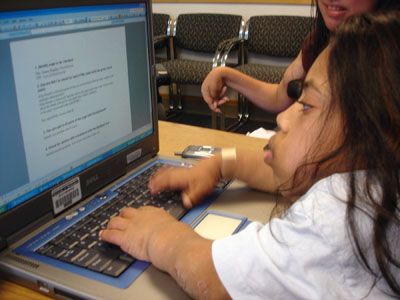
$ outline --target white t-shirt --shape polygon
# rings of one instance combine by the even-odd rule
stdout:
[[[387,289],[386,283],[381,281],[370,291],[374,278],[366,272],[354,254],[345,223],[346,203],[338,199],[346,199],[347,174],[335,174],[316,183],[305,195],[295,202],[281,218],[272,219],[270,223],[266,225],[254,222],[241,232],[227,238],[214,241],[212,248],[213,261],[220,279],[230,295],[234,299],[374,299],[391,299],[380,290]],[[369,237],[372,231],[371,222],[368,218],[364,218],[361,223],[363,232]]]

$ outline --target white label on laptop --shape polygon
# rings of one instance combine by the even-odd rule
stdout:
[[[52,190],[52,194],[53,208],[55,214],[57,214],[65,209],[69,207],[81,199],[82,197],[80,182],[79,176],[71,180]]]
[[[129,164],[133,161],[141,157],[142,151],[141,147],[140,149],[137,149],[137,150],[130,153],[126,156],[127,162],[127,164]]]

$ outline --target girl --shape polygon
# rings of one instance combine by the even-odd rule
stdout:
[[[305,78],[301,94],[296,102],[278,116],[277,120],[280,130],[271,140],[263,158],[267,167],[260,168],[261,155],[239,152],[219,155],[201,162],[191,169],[164,170],[155,176],[150,183],[152,194],[167,189],[182,188],[186,205],[191,206],[210,190],[221,176],[245,180],[253,187],[279,192],[288,198],[289,207],[280,218],[274,218],[266,225],[254,222],[241,232],[224,239],[213,241],[202,238],[188,226],[176,221],[161,209],[146,207],[137,210],[128,208],[109,222],[108,228],[100,233],[103,240],[120,245],[122,249],[139,259],[150,261],[157,267],[169,273],[188,294],[197,299],[333,299],[378,299],[400,297],[400,180],[399,176],[400,158],[400,13],[390,12],[352,17],[338,28],[329,46],[320,54]]]

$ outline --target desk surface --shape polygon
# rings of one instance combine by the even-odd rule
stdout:
[[[158,154],[170,156],[173,156],[175,151],[182,151],[186,146],[191,144],[196,145],[208,145],[216,147],[230,147],[234,146],[238,148],[251,149],[259,149],[265,146],[265,140],[256,138],[248,137],[244,135],[197,127],[162,121],[159,121],[160,150]],[[44,300],[49,298],[37,292],[5,280],[0,280],[0,299],[11,299],[15,300],[36,299],[40,299]]]

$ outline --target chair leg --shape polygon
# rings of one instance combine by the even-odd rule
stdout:
[[[220,117],[220,130],[225,131],[225,119],[224,112],[222,109]]]
[[[238,122],[242,122],[241,121],[243,117],[243,97],[239,92],[238,97],[238,114],[237,119],[238,117]]]
[[[217,129],[217,115],[213,110],[211,113],[211,123],[212,129]]]
[[[211,114],[211,125],[212,129],[218,129],[224,131],[225,131],[225,118],[223,110],[222,109],[221,114],[218,114],[212,111]],[[219,118],[220,120],[219,126],[218,128],[217,122]]]
[[[178,103],[177,108],[178,110],[182,110],[183,106],[182,105],[182,98],[180,84],[177,84],[177,89],[178,99]]]
[[[170,94],[169,101],[169,108],[171,111],[174,110],[174,101],[175,103],[174,98],[173,88],[173,84],[172,81],[169,85],[169,96]]]
[[[244,125],[249,119],[249,105],[248,101],[243,95],[239,94],[238,97],[238,121],[227,128],[227,131],[235,132],[236,131]]]
[[[228,127],[226,129],[227,131],[231,131],[233,132],[237,130],[241,125],[243,118],[243,96],[239,93],[238,92],[237,107],[237,118],[236,122],[232,124]]]
[[[244,120],[248,120],[249,118],[249,106],[248,101],[247,99],[243,97],[244,115]]]

